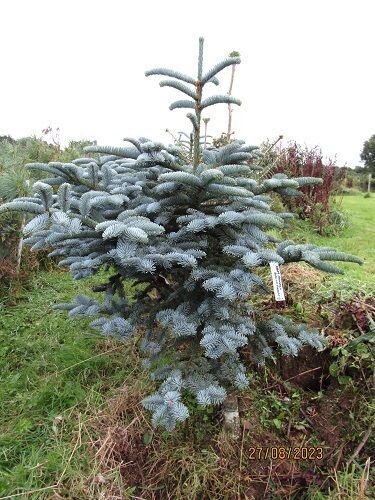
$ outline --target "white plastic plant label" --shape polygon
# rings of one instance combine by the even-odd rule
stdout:
[[[279,264],[276,262],[269,262],[270,266],[273,284],[274,295],[277,302],[285,301],[284,289],[283,288],[282,279]]]

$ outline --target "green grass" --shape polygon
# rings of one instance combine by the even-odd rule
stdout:
[[[345,212],[348,218],[348,226],[335,236],[319,236],[310,222],[298,220],[293,221],[290,228],[286,230],[284,236],[293,239],[297,242],[307,242],[325,246],[331,246],[337,249],[360,257],[364,262],[363,266],[350,263],[337,263],[339,267],[344,271],[345,275],[326,275],[323,287],[327,290],[332,290],[345,295],[345,291],[352,292],[360,289],[368,293],[375,293],[375,197],[365,199],[362,195],[343,197],[340,209]]]
[[[134,361],[125,356],[124,346],[119,342],[99,336],[88,327],[89,320],[68,320],[66,313],[52,310],[52,304],[68,301],[76,295],[78,290],[90,294],[88,283],[73,281],[68,273],[56,272],[41,272],[34,278],[31,292],[24,292],[24,296],[17,306],[0,309],[0,371],[1,375],[0,394],[0,495],[19,493],[55,484],[61,478],[82,474],[88,465],[85,452],[69,460],[77,435],[78,420],[84,421],[93,408],[97,408],[134,370]]]

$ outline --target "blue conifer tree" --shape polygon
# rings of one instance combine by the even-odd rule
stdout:
[[[153,412],[152,423],[171,429],[189,416],[183,401],[184,391],[192,392],[200,405],[221,404],[229,390],[247,388],[246,368],[241,361],[240,349],[249,344],[254,360],[259,364],[278,353],[296,356],[303,345],[323,348],[322,337],[306,326],[293,324],[288,318],[278,315],[266,320],[251,303],[256,293],[268,293],[257,270],[273,261],[282,264],[304,261],[320,270],[336,273],[342,272],[329,261],[361,262],[359,258],[324,247],[287,241],[279,242],[267,233],[268,228],[280,228],[291,214],[274,212],[270,207],[270,191],[285,196],[298,196],[300,186],[321,182],[314,178],[289,178],[279,174],[262,181],[255,181],[259,149],[238,140],[219,148],[211,147],[203,149],[201,141],[201,112],[210,106],[225,103],[240,105],[239,100],[227,95],[203,96],[207,88],[218,85],[217,74],[241,60],[237,57],[231,57],[203,72],[203,39],[200,39],[197,78],[165,68],[152,69],[145,74],[166,76],[159,85],[171,87],[184,94],[184,98],[171,104],[170,109],[187,108],[193,131],[191,149],[175,145],[164,145],[146,138],[125,139],[129,145],[124,147],[88,146],[85,151],[97,156],[77,159],[68,164],[58,162],[29,164],[27,168],[46,173],[46,178],[34,184],[34,195],[17,199],[0,207],[0,211],[14,210],[34,214],[24,230],[33,249],[49,248],[51,256],[62,257],[58,265],[68,267],[76,280],[92,276],[102,267],[113,271],[107,282],[94,290],[106,294],[102,302],[78,294],[73,303],[56,306],[69,312],[69,316],[95,316],[92,326],[105,335],[115,335],[125,340],[142,331],[141,346],[154,380],[160,381],[158,392],[143,400],[143,405]],[[143,285],[136,293],[136,301],[130,302],[124,290],[125,279]]]

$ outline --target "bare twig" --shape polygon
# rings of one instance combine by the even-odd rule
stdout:
[[[322,368],[323,367],[319,366],[309,370],[307,370],[296,375],[285,380],[281,380],[276,383],[273,384],[265,387],[264,390],[268,390],[272,388],[277,387],[277,385],[281,383],[283,384],[301,376],[318,370]]]
[[[273,463],[271,458],[269,469],[269,473],[267,479],[266,487],[264,492],[264,496],[265,495],[268,489],[270,481],[272,469]]]
[[[243,427],[242,432],[241,446],[240,455],[239,470],[241,474],[242,467],[243,451],[244,439],[245,427]]]
[[[350,458],[347,463],[347,465],[350,465],[353,461],[359,454],[371,435],[373,429],[373,425],[371,425],[365,434],[362,440],[359,444]]]
[[[287,438],[289,441],[290,437],[290,434],[292,422],[292,418],[290,418],[289,421],[287,431]]]
[[[283,135],[279,135],[279,136],[267,149],[264,153],[264,155],[268,154],[281,139],[283,139]]]
[[[300,411],[303,416],[304,416],[305,420],[309,423],[312,428],[315,428],[314,422],[309,418],[305,411],[301,408],[300,407]]]
[[[340,463],[343,451],[345,444],[345,443],[341,445],[338,452],[338,457],[336,461],[335,466],[334,468],[337,469]]]
[[[361,477],[359,487],[359,494],[358,498],[360,499],[365,498],[365,495],[369,478],[371,460],[369,456],[365,464],[364,470]]]

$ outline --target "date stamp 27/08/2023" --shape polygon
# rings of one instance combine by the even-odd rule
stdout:
[[[320,460],[324,458],[323,447],[288,447],[269,446],[265,447],[252,447],[248,448],[248,458],[251,460],[266,460],[270,459],[275,460]]]

